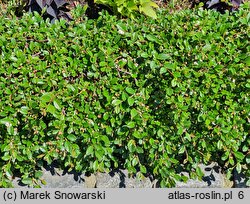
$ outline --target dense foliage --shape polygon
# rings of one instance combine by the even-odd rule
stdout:
[[[144,14],[153,18],[156,18],[157,16],[155,11],[154,8],[158,8],[158,5],[154,2],[151,0],[96,0],[93,2],[101,4],[106,5],[112,8],[112,11],[115,13],[123,15],[121,16],[126,16],[132,18],[134,18],[136,13],[139,11],[139,12]]]
[[[230,177],[233,168],[249,177],[250,113],[250,63],[249,28],[250,18],[248,7],[236,13],[222,15],[214,11],[188,10],[169,15],[166,11],[159,11],[160,18],[156,20],[142,16],[137,19],[119,19],[104,13],[96,20],[86,20],[80,23],[72,22],[67,25],[63,20],[54,24],[45,21],[36,13],[32,16],[26,14],[19,20],[0,17],[0,177],[0,186],[7,187],[14,175],[19,174],[24,184],[37,185],[41,176],[40,168],[45,164],[56,160],[61,166],[83,172],[103,171],[118,167],[128,169],[131,173],[140,172],[141,176],[150,173],[161,182],[161,186],[174,186],[175,181],[188,179],[179,172],[188,171],[191,177],[202,177],[202,171],[196,166],[200,163],[218,162],[224,167]]]

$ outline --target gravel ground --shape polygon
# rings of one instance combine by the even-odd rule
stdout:
[[[41,188],[152,188],[159,187],[157,180],[153,180],[151,175],[143,179],[139,179],[136,177],[129,177],[127,170],[121,169],[115,170],[108,173],[100,173],[92,174],[89,176],[82,174],[77,173],[73,171],[71,172],[63,171],[54,166],[49,166],[43,169],[43,174],[42,178],[46,181],[45,185],[41,184]],[[201,164],[200,166],[204,173],[204,177],[202,181],[190,179],[185,183],[181,182],[177,182],[176,187],[179,188],[228,188],[232,187],[245,188],[246,186],[246,179],[243,174],[239,175],[234,171],[234,181],[228,181],[223,173],[221,173],[221,168],[215,163],[208,166]],[[14,178],[13,183],[14,187],[16,188],[27,187],[20,182],[20,178]]]

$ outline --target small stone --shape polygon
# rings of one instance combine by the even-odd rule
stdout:
[[[224,182],[225,174],[224,176],[221,172],[221,168],[215,163],[213,163],[209,165],[200,164],[199,166],[204,173],[204,176],[202,180],[200,182],[198,179],[194,180],[195,179],[190,179],[186,182],[188,183],[181,182],[177,182],[176,185],[177,189],[178,187],[193,188],[223,188],[224,186]],[[187,176],[188,176],[188,174],[184,172],[182,173]]]
[[[95,188],[96,186],[96,176],[93,174],[91,174],[91,175],[87,177],[87,176],[84,177],[85,185],[86,188]]]
[[[46,185],[41,185],[42,188],[75,188],[84,187],[84,179],[82,175],[79,175],[75,172],[65,172],[61,170],[55,168],[51,171],[48,171],[44,169],[43,170],[43,174],[42,179],[46,181]]]
[[[139,178],[138,175],[133,177],[129,176],[128,171],[123,169],[114,170],[108,173],[100,173],[92,174],[89,176],[72,171],[71,172],[63,171],[58,168],[54,167],[48,168],[42,168],[43,173],[42,178],[46,183],[42,184],[41,182],[41,188],[156,188],[160,186],[157,180],[152,181],[151,177],[145,177]],[[176,182],[176,188],[183,188],[181,187],[190,188],[218,188],[231,187],[233,186],[233,182],[226,179],[226,176],[221,172],[221,168],[215,163],[211,163],[213,164],[207,165],[199,164],[200,167],[204,173],[204,176],[202,181],[192,179],[188,179],[187,183],[181,182]],[[242,175],[238,175],[237,172],[234,172],[234,187],[246,187],[246,178]],[[27,187],[20,182],[21,178],[15,178],[13,181],[14,188]],[[182,172],[182,174],[188,176],[188,172]]]
[[[129,177],[128,172],[127,170],[123,170],[119,169],[120,170],[112,171],[108,174],[106,173],[98,173],[96,179],[97,177],[97,183],[96,187],[99,188],[152,188],[152,184],[149,178],[146,177],[142,179],[138,179],[137,177]]]

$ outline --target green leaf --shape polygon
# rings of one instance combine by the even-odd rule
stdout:
[[[217,143],[217,147],[220,151],[222,149],[223,145],[222,141],[220,139]]]
[[[140,165],[140,172],[144,174],[148,173],[147,172],[147,170],[145,166],[144,165]]]
[[[55,101],[54,99],[53,104],[54,106],[57,110],[61,110],[61,108],[56,99]]]
[[[110,145],[110,141],[108,137],[106,136],[102,136],[101,138],[103,142],[104,140],[105,145],[108,146]]]
[[[232,176],[232,171],[227,171],[226,176],[227,179],[230,180]]]
[[[245,156],[242,152],[234,152],[235,157],[239,160],[243,160]]]
[[[94,152],[96,153],[94,154],[95,156],[98,160],[98,161],[102,160],[104,153],[105,152],[101,149],[98,150]]]
[[[98,170],[98,167],[99,165],[97,160],[95,160],[93,164],[93,170],[96,171]]]
[[[181,181],[182,178],[181,175],[176,174],[172,177],[176,180],[174,181]]]
[[[112,101],[112,105],[117,106],[121,104],[123,102],[120,100],[116,99]]]
[[[123,92],[122,93],[122,101],[125,101],[128,97],[127,93]]]
[[[125,31],[126,33],[127,27],[126,25],[121,23],[117,23],[116,26],[118,30],[124,33]]]
[[[249,177],[246,183],[246,186],[250,187],[250,179]]]
[[[246,163],[249,164],[250,164],[250,155],[247,155],[246,158]]]
[[[10,178],[10,181],[13,177],[13,174],[11,170],[9,168],[5,173],[9,180]]]
[[[32,183],[32,179],[30,178],[24,178],[20,181],[24,184],[29,185],[33,184]]]
[[[185,149],[185,146],[183,146],[180,148],[178,153],[180,154],[184,153]]]
[[[131,152],[135,152],[136,150],[135,144],[133,143],[135,143],[134,140],[130,140],[127,145],[128,146],[128,150]]]
[[[132,166],[136,166],[138,164],[138,160],[136,156],[135,158],[133,158],[132,162]]]
[[[1,160],[8,161],[11,159],[11,156],[7,154],[1,157],[3,159]]]
[[[211,122],[209,119],[206,119],[205,122],[206,126],[209,126]]]
[[[151,146],[155,145],[155,141],[152,137],[151,139],[150,137],[149,142]]]
[[[125,90],[127,91],[127,93],[131,94],[131,95],[135,93],[135,90],[129,87],[128,86]]]
[[[48,183],[43,179],[42,178],[41,182],[44,186],[45,185]]]
[[[244,145],[242,149],[243,152],[247,152],[249,149],[250,148],[246,145]]]
[[[133,109],[130,111],[131,117],[132,120],[134,117],[138,115],[138,113],[136,109]]]
[[[15,57],[13,56],[12,56],[11,55],[10,59],[15,62],[19,60]]]
[[[202,49],[204,51],[210,51],[211,49],[211,45],[210,44],[206,44]]]
[[[223,133],[229,133],[230,132],[230,128],[224,127],[221,128],[221,129]]]
[[[12,124],[12,120],[8,118],[4,118],[0,120],[0,124],[4,124],[6,126],[11,126]]]
[[[164,129],[160,129],[157,131],[157,135],[160,137],[162,137],[164,133],[163,130]]]
[[[129,97],[127,101],[128,101],[128,104],[129,106],[133,106],[134,102],[134,99],[131,97]]]
[[[74,135],[73,134],[69,134],[67,137],[67,139],[73,142],[76,141],[77,137]]]
[[[229,159],[229,163],[233,166],[235,163],[233,158],[231,156]]]
[[[36,171],[35,174],[35,178],[41,178],[43,174],[43,172],[41,171]]]
[[[150,41],[155,42],[159,42],[159,40],[155,35],[149,34],[145,36],[147,37],[146,38]]]
[[[171,81],[172,88],[173,86],[174,88],[177,84],[177,82],[175,78]]]
[[[177,135],[182,135],[183,131],[184,131],[183,127],[178,127]]]
[[[98,64],[102,67],[107,66],[107,62],[103,61],[102,61]]]
[[[204,174],[200,167],[197,166],[196,171],[197,174],[199,178],[202,178]]]
[[[131,129],[132,128],[136,127],[135,126],[135,122],[132,121],[128,123],[127,124],[126,126]]]
[[[154,4],[149,4],[148,1],[147,3],[143,3],[139,8],[140,8],[140,12],[142,12],[146,15],[153,18],[154,19],[158,18],[157,17],[156,13],[152,7],[150,7],[152,6],[150,5],[155,6]]]
[[[47,111],[52,114],[54,114],[52,115],[56,114],[56,110],[54,106],[50,105],[47,106]]]
[[[222,161],[226,161],[227,160],[229,156],[229,152],[225,152],[222,156],[222,158],[221,156]]]
[[[166,60],[171,58],[169,54],[162,53],[157,55],[157,59],[162,60]],[[165,70],[168,68],[164,66]]]
[[[133,134],[134,137],[138,139],[140,139],[144,138],[144,134],[141,133],[137,131],[134,131]]]
[[[174,158],[170,158],[171,163],[176,164],[180,163],[179,162],[178,160]]]
[[[51,101],[52,101],[53,95],[52,93],[44,93],[41,97],[40,99],[42,103],[47,103]]]
[[[142,147],[138,147],[137,146],[136,151],[138,154],[143,154],[144,152],[144,151]],[[141,135],[142,135],[142,134],[141,133]]]
[[[75,89],[73,85],[69,84],[66,86],[66,87],[73,92],[75,92],[76,89]]]
[[[249,66],[250,66],[250,56],[246,58],[245,61],[246,65]]]
[[[20,114],[21,112],[23,115],[27,115],[28,113],[29,108],[26,106],[22,106],[20,110]]]
[[[185,133],[185,137],[184,138],[188,140],[190,142],[191,141],[191,137],[189,133]]]
[[[242,168],[240,163],[239,163],[237,163],[236,168],[237,171],[240,175]]]
[[[64,144],[65,148],[67,152],[71,152],[71,143],[68,141],[67,140]]]
[[[4,149],[3,150],[3,152],[9,152],[10,148],[11,150],[11,145],[10,144],[6,144],[0,147]],[[3,147],[4,147],[5,148],[3,148]]]
[[[148,0],[147,0],[147,4],[150,6],[155,8],[159,8],[158,4],[155,3],[155,2]]]
[[[184,183],[188,183],[187,182],[189,179],[189,177],[184,175],[182,177],[181,175],[181,179]]]
[[[89,146],[86,151],[86,155],[93,155],[94,151],[94,150],[93,146]]]
[[[160,70],[160,74],[163,74],[167,72],[166,68],[164,67],[163,66]]]
[[[105,114],[104,112],[103,119],[106,120],[109,118],[109,115],[106,111],[106,113]]]

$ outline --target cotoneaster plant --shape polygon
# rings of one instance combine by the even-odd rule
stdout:
[[[19,20],[0,17],[0,173],[0,187],[11,187],[14,176],[19,176],[22,183],[29,186],[38,187],[45,183],[42,179],[42,167],[56,161],[61,169],[75,170],[84,173],[108,172],[113,169],[120,168],[128,169],[129,173],[143,177],[150,174],[159,181],[161,187],[174,187],[177,181],[187,181],[187,176],[181,172],[187,172],[190,178],[202,179],[203,173],[199,167],[200,163],[209,164],[214,161],[220,164],[230,179],[233,171],[249,176],[249,114],[250,110],[249,61],[249,7],[242,7],[239,11],[231,14],[227,12],[222,16],[219,12],[202,10],[189,10],[171,14],[164,10],[159,10],[158,19],[148,18],[143,15],[135,19],[121,19],[106,13],[100,13],[100,18],[77,22],[56,21],[52,24],[42,18],[38,13],[26,14]]]

